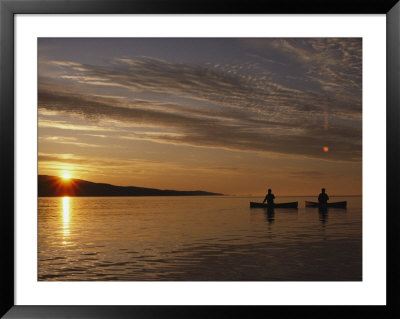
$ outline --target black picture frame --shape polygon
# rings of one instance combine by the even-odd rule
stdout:
[[[245,1],[236,3],[217,1],[147,0],[46,0],[0,0],[0,41],[1,45],[0,106],[0,177],[2,188],[0,195],[1,204],[0,213],[1,266],[0,281],[0,314],[6,318],[170,318],[198,318],[213,317],[226,318],[234,316],[247,317],[247,316],[272,318],[321,316],[331,318],[346,318],[361,315],[377,318],[400,318],[398,289],[399,283],[399,263],[398,258],[399,230],[398,206],[397,202],[399,175],[398,163],[400,162],[398,137],[400,137],[400,67],[399,63],[400,51],[400,3],[396,0],[318,0]],[[301,14],[385,14],[387,23],[387,75],[386,162],[387,194],[386,201],[387,215],[387,306],[218,306],[44,306],[31,306],[15,305],[14,300],[14,185],[14,15],[19,14],[62,14],[144,14],[148,13],[157,14]]]

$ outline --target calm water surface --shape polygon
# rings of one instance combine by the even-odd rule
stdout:
[[[316,200],[311,197],[279,197],[275,202],[299,201],[299,209],[276,209],[272,214],[261,208],[249,208],[249,201],[261,201],[263,198],[239,197],[67,197],[63,198],[38,198],[38,279],[62,281],[90,280],[137,281],[157,280],[216,281],[332,281],[362,281],[362,197],[332,197],[331,201],[348,200],[348,209],[331,209],[325,214],[320,214],[317,208],[304,208],[304,200]]]

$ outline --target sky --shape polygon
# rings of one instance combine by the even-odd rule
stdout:
[[[324,186],[329,195],[361,195],[362,189],[362,38],[38,38],[38,174],[61,176],[67,173],[74,178],[117,185],[183,190],[202,190],[232,195],[263,195],[270,187],[275,195],[317,195]]]

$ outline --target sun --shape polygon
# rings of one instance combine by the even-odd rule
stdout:
[[[63,180],[69,180],[71,178],[71,174],[68,172],[63,172],[61,177],[62,177]]]

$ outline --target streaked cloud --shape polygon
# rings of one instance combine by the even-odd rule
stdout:
[[[79,142],[77,138],[73,137],[62,137],[52,136],[50,137],[39,137],[39,140],[49,141],[50,142],[54,142],[58,144],[66,144],[81,147],[102,147],[104,146],[99,144],[87,143]]]
[[[282,114],[278,122],[278,116],[271,120],[256,118],[254,114],[245,112],[229,113],[220,112],[214,118],[195,110],[184,112],[173,112],[170,103],[165,110],[146,108],[147,103],[121,103],[114,101],[89,98],[77,95],[43,92],[39,92],[39,109],[54,110],[78,117],[84,117],[90,122],[96,122],[102,120],[113,120],[134,125],[138,124],[173,131],[147,134],[141,132],[133,134],[127,134],[125,138],[145,139],[163,143],[183,144],[204,147],[224,148],[233,150],[274,152],[282,154],[290,154],[334,160],[354,161],[361,159],[361,143],[355,137],[361,138],[361,130],[350,126],[340,126],[333,124],[329,131],[324,130],[323,125],[315,120],[293,119]],[[61,128],[69,128],[67,123],[46,123]],[[330,144],[331,153],[327,154],[322,152],[322,146]],[[89,125],[87,129],[78,127],[75,129],[90,130],[103,130],[93,125]]]

